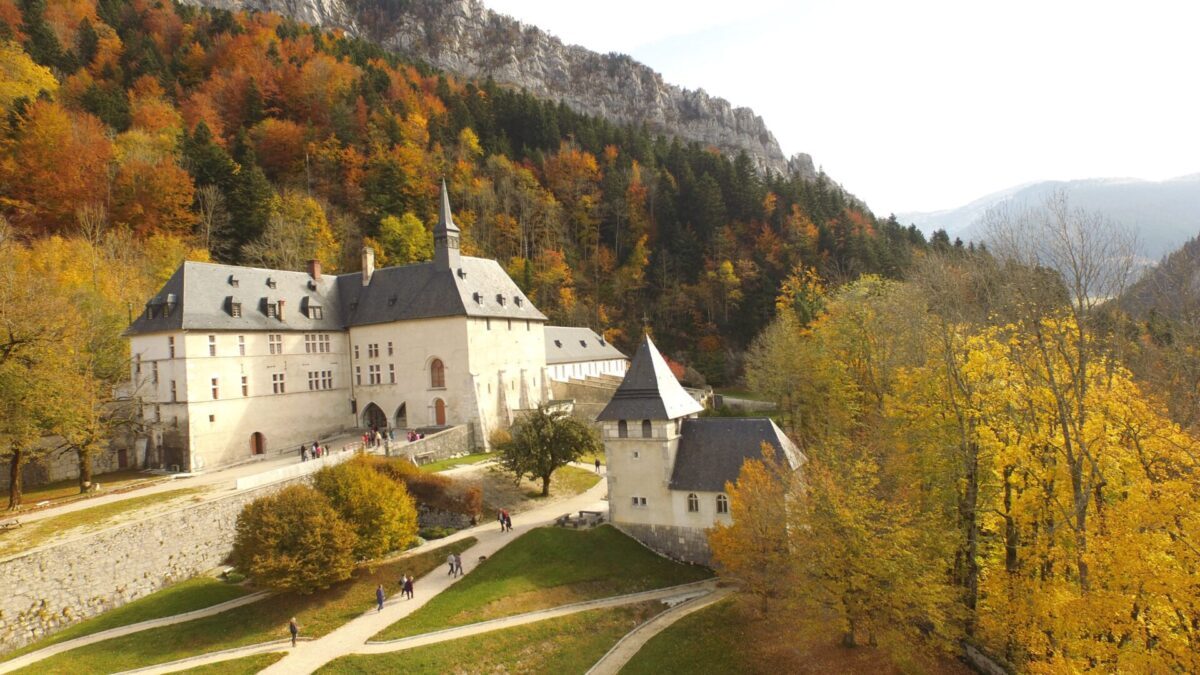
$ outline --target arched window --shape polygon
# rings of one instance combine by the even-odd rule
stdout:
[[[716,510],[718,514],[729,514],[729,504],[727,496],[723,494],[719,494],[716,499]]]
[[[699,501],[698,496],[694,493],[690,493],[687,497],[687,508],[688,512],[695,513],[699,511]]]
[[[642,420],[642,438],[652,438],[652,426],[650,420]]]
[[[618,425],[618,438],[628,438],[628,426],[626,420],[619,420]]]
[[[431,388],[445,388],[445,375],[443,362],[436,358],[431,361],[430,368],[430,384]]]

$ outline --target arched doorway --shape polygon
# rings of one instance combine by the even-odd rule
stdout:
[[[265,436],[260,432],[254,432],[250,438],[250,444],[252,455],[261,455],[265,454]]]
[[[362,416],[362,424],[364,428],[384,429],[388,426],[386,414],[374,403],[369,403],[363,411]]]
[[[446,422],[445,402],[439,398],[434,400],[434,412],[435,424],[438,426],[444,426]]]
[[[406,429],[408,426],[406,403],[401,403],[395,414],[395,427],[398,429]]]

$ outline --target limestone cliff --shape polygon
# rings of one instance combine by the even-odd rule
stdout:
[[[732,156],[744,149],[760,169],[815,177],[812,158],[802,153],[786,159],[772,133],[756,113],[700,90],[687,90],[665,82],[659,73],[623,54],[599,54],[578,46],[569,45],[541,30],[488,10],[479,0],[185,0],[193,3],[229,9],[273,11],[310,24],[341,28],[352,34],[373,39],[393,51],[467,77],[492,77],[499,83],[524,88],[536,96],[563,102],[575,110],[624,123],[645,124],[653,131],[711,145]]]

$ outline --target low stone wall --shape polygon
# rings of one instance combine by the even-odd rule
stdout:
[[[416,464],[425,464],[472,452],[475,448],[474,438],[469,425],[459,425],[427,436],[423,439],[411,442],[399,439],[389,443],[385,453],[389,456],[404,456]]]
[[[422,529],[434,527],[459,529],[463,529],[473,526],[472,519],[469,515],[433,508],[418,504],[418,526]]]
[[[361,443],[356,443],[340,451],[325,455],[318,459],[311,459],[307,461],[302,461],[297,457],[295,464],[280,467],[276,469],[238,478],[235,482],[235,489],[240,490],[250,489],[284,480],[290,480],[309,475],[327,466],[334,466],[350,459],[356,455],[355,450],[361,447]]]
[[[621,523],[613,522],[617,528],[649,548],[667,557],[687,563],[710,566],[712,561],[711,551],[708,544],[706,530],[673,526]]]
[[[225,497],[189,505],[128,524],[101,531],[87,537],[36,550],[0,561],[0,579],[4,579],[4,593],[0,594],[0,653],[15,649],[84,619],[114,608],[221,565],[232,548],[237,518],[245,504],[295,483],[308,480],[307,476],[235,493]]]

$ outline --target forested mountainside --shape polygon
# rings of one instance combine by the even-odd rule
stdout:
[[[815,177],[811,156],[798,154],[787,160],[772,133],[753,111],[700,91],[686,90],[664,82],[660,74],[625,55],[612,53],[603,55],[563,42],[542,30],[488,10],[479,0],[186,0],[191,3],[227,9],[273,11],[305,23],[346,30],[349,34],[369,38],[406,57],[422,61],[460,76],[495,79],[498,83],[516,86],[545,99],[564,102],[574,110],[620,123],[645,124],[652,131],[716,147],[732,158],[744,150],[759,169]]]
[[[299,269],[310,256],[337,270],[356,270],[361,244],[373,245],[382,264],[399,264],[428,257],[439,180],[447,179],[467,253],[499,259],[553,321],[593,326],[628,348],[648,318],[666,348],[720,382],[727,355],[738,353],[773,315],[779,285],[800,265],[812,266],[834,280],[866,272],[897,274],[923,239],[914,229],[879,220],[824,176],[760,174],[745,153],[732,160],[710,147],[650,134],[644,127],[620,126],[507,87],[441,75],[424,64],[404,62],[369,41],[306,26],[272,13],[239,14],[147,0],[0,0],[4,70],[4,140],[0,155],[0,209],[23,240],[85,232],[98,241],[105,232],[136,238],[167,237],[208,251],[215,260]]]

